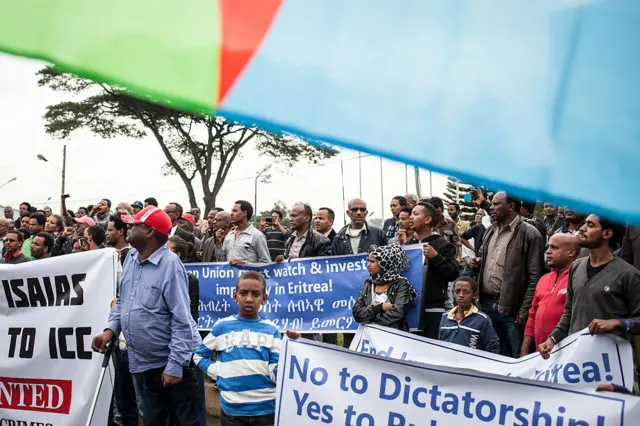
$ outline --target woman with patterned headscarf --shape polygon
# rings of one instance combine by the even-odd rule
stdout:
[[[397,244],[379,247],[373,246],[369,252],[367,267],[370,275],[361,288],[358,298],[353,307],[353,316],[357,322],[365,324],[376,324],[392,328],[408,331],[408,325],[406,319],[406,309],[415,302],[417,296],[410,283],[400,274],[409,269],[409,260],[404,250]]]

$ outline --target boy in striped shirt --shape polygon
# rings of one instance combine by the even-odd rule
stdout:
[[[237,280],[234,299],[239,306],[239,313],[217,321],[194,355],[194,361],[208,376],[217,381],[222,411],[221,416],[221,426],[239,426],[243,425],[260,426],[274,425],[274,421],[277,367],[279,356],[281,334],[273,323],[258,316],[259,307],[267,300],[265,279],[260,273],[251,271],[242,274]],[[215,363],[210,359],[215,352],[217,356]]]

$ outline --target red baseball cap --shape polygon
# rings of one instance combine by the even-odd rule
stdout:
[[[191,224],[195,226],[195,218],[192,214],[188,213],[185,213],[181,216],[185,219],[188,220]]]
[[[82,216],[84,217],[77,218],[73,217],[73,222],[85,224],[91,227],[91,226],[95,226],[95,222],[91,217],[87,216]]]
[[[151,228],[164,235],[168,236],[172,228],[172,223],[170,217],[161,209],[153,205],[149,205],[134,216],[129,215],[121,216],[122,221],[129,224],[143,224]]]

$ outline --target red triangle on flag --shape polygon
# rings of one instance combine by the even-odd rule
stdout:
[[[255,52],[269,28],[283,0],[220,0],[222,37],[221,65],[217,106],[223,100]]]

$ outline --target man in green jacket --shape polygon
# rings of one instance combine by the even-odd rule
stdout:
[[[42,213],[37,212],[30,215],[29,228],[30,237],[26,239],[23,243],[21,248],[21,252],[30,260],[34,260],[30,250],[33,239],[37,234],[43,232],[46,221],[46,216]]]

